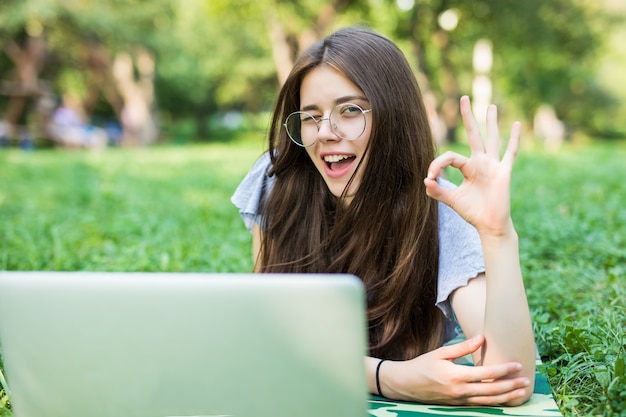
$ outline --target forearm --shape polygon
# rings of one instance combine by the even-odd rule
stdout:
[[[480,234],[484,252],[486,272],[486,291],[485,314],[483,331],[486,341],[482,353],[482,364],[487,365],[514,361],[522,364],[522,369],[519,374],[533,381],[535,374],[535,345],[530,315],[520,265],[519,256],[518,237],[511,222],[504,233],[497,236],[486,234]],[[528,388],[528,395],[532,394],[533,383]]]
[[[376,383],[376,369],[380,360],[379,359],[367,356],[365,358],[365,363],[366,375],[368,391],[373,394],[378,394],[378,391]]]

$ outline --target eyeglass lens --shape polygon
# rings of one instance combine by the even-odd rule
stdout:
[[[331,130],[339,137],[346,140],[354,140],[359,138],[365,130],[366,122],[365,111],[359,106],[355,104],[348,103],[337,105],[331,112],[328,119],[317,116],[307,112],[295,112],[290,114],[285,121],[285,127],[290,138],[297,144],[303,146],[309,146],[313,144],[317,141],[317,135],[322,123],[328,120]]]

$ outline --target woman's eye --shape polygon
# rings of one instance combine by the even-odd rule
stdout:
[[[301,119],[301,123],[305,124],[306,123],[318,123],[316,122],[320,119],[314,116],[308,115],[307,116],[303,116]]]
[[[344,105],[340,110],[340,114],[343,116],[348,116],[353,115],[360,114],[362,111],[360,107],[355,105]]]

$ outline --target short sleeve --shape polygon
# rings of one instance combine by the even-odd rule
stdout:
[[[439,267],[438,284],[437,305],[449,319],[453,319],[453,314],[449,298],[450,294],[460,287],[466,286],[470,280],[485,271],[484,258],[480,238],[476,229],[451,208],[443,203],[439,203]],[[455,185],[443,179],[439,179],[440,186],[454,189]]]
[[[266,151],[256,162],[239,185],[231,198],[231,202],[239,209],[239,212],[248,230],[252,233],[254,223],[260,223],[260,203],[263,196],[271,187],[274,179],[266,175],[271,165],[271,160],[269,155]]]

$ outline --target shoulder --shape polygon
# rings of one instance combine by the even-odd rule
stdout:
[[[263,196],[272,186],[274,179],[266,174],[271,166],[271,159],[269,153],[265,152],[255,163],[243,179],[235,191],[230,201],[237,207],[247,228],[251,231],[255,222],[258,223],[259,209],[260,202]]]

